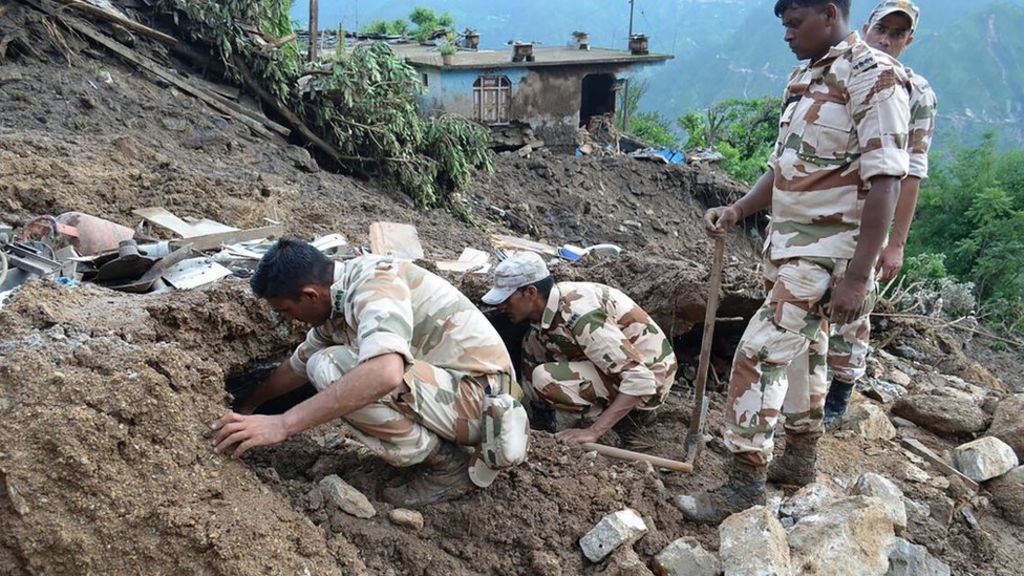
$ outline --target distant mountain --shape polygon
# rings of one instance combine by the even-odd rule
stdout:
[[[723,99],[779,94],[789,72],[797,63],[782,39],[784,29],[772,13],[773,0],[635,0],[634,31],[649,34],[652,51],[675,54],[674,60],[645,72],[651,85],[641,107],[671,118]],[[918,0],[923,16],[913,45],[904,56],[905,63],[929,78],[940,99],[940,146],[973,142],[985,128],[998,128],[1005,144],[1024,145],[1024,34],[1024,0]],[[574,30],[586,30],[593,45],[626,48],[629,26],[629,0],[520,0],[500,4],[475,0],[398,0],[387,2],[320,0],[320,25],[358,29],[377,19],[401,18],[420,5],[450,12],[459,28],[474,27],[481,35],[484,48],[499,48],[510,40],[534,40],[550,46],[568,43]],[[852,19],[858,29],[876,2],[855,0]],[[293,6],[292,17],[304,27],[308,14],[308,0],[298,0]]]

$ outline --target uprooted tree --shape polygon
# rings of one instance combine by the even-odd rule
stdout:
[[[335,57],[310,63],[293,42],[278,42],[292,33],[288,2],[269,0],[157,0],[156,9],[172,17],[179,28],[187,32],[191,42],[209,47],[219,58],[231,80],[248,85],[318,149],[347,169],[380,177],[397,185],[422,208],[445,207],[469,217],[461,195],[469,186],[473,169],[492,170],[487,130],[458,116],[422,117],[417,113],[415,97],[423,88],[415,72],[384,43],[369,44],[347,51],[342,46]]]

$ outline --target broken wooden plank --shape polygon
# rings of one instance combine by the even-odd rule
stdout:
[[[944,459],[915,438],[901,438],[901,445],[907,449],[930,462],[943,472],[957,477],[976,493],[980,492],[980,487],[978,483],[947,463]]]
[[[115,23],[149,38],[165,44],[169,45],[179,42],[176,38],[141,24],[122,15],[88,3],[81,0],[58,0],[61,4],[75,9],[83,13],[103,19],[109,22]]]
[[[369,226],[369,240],[372,253],[380,255],[389,255],[406,259],[420,259],[424,257],[424,250],[419,240],[417,229],[413,225],[385,222],[375,222]]]
[[[278,238],[284,234],[284,227],[279,225],[272,225],[252,229],[223,232],[175,240],[171,240],[171,247],[176,248],[189,243],[193,244],[193,249],[198,251],[213,250],[218,248],[225,244],[230,244],[267,238]]]

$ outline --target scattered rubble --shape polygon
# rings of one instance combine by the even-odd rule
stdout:
[[[956,466],[959,470],[972,479],[978,482],[983,482],[1000,476],[1018,466],[1019,460],[1011,447],[997,438],[993,437],[984,437],[957,447],[955,451]]]
[[[953,436],[978,432],[985,430],[988,424],[988,417],[980,407],[971,400],[958,397],[946,397],[929,394],[917,394],[904,397],[896,401],[891,412],[933,432]]]
[[[1020,466],[990,482],[987,486],[993,497],[993,502],[1006,518],[1020,526],[1024,526],[1024,466]]]
[[[607,515],[589,532],[580,539],[579,544],[585,555],[591,562],[599,562],[621,546],[631,542],[646,533],[648,529],[644,521],[635,510],[626,509]]]
[[[776,574],[790,574],[791,558],[786,532],[773,512],[766,507],[758,506],[728,517],[719,527],[720,545],[719,552],[724,572],[732,576],[758,576]]]
[[[889,569],[885,576],[950,576],[951,572],[950,567],[931,555],[926,547],[914,544],[902,538],[896,538],[894,547],[889,557]]]
[[[998,438],[1013,448],[1019,460],[1024,461],[1024,394],[1015,394],[1004,399],[998,404],[990,426],[986,434]]]
[[[843,417],[841,427],[846,430],[850,430],[866,440],[879,441],[887,441],[897,437],[897,431],[883,409],[869,402],[861,402],[853,405]]]
[[[424,519],[421,513],[411,510],[398,508],[390,511],[388,517],[394,524],[415,530],[421,530],[424,526]]]
[[[359,518],[371,518],[376,515],[376,510],[366,497],[366,496],[336,475],[329,475],[321,480],[319,484],[321,490],[328,499],[345,512]]]
[[[698,543],[692,543],[684,539],[676,539],[653,559],[653,572],[659,576],[717,576],[722,573],[721,563],[715,555],[707,551]]]
[[[788,537],[795,574],[829,574],[835,576],[883,576],[889,568],[888,556],[895,539],[892,521],[884,503],[880,499],[864,496],[853,496],[836,501],[819,513],[802,518],[788,533]]]
[[[859,495],[875,497],[882,501],[894,525],[897,534],[901,533],[907,529],[907,514],[904,502],[904,495],[897,485],[883,476],[873,473],[866,473],[859,478],[850,491],[851,495]]]
[[[783,502],[779,509],[779,514],[797,521],[804,517],[815,513],[839,497],[835,491],[824,483],[813,483],[801,488],[794,494]]]

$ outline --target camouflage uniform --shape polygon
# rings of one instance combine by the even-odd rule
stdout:
[[[899,62],[871,48],[854,32],[819,61],[796,68],[786,88],[778,138],[769,161],[774,173],[769,255],[778,272],[767,298],[749,324],[736,351],[727,403],[725,441],[730,450],[760,467],[771,460],[774,428],[781,410],[787,414],[787,429],[797,433],[820,430],[825,392],[822,385],[812,390],[809,377],[791,386],[784,372],[793,361],[803,373],[823,374],[822,354],[828,349],[827,305],[829,292],[841,281],[857,246],[862,211],[871,178],[878,176],[904,177],[908,173],[907,128],[909,123],[908,80]],[[813,358],[807,353],[812,344],[818,353]]]
[[[467,447],[480,444],[481,401],[488,386],[494,393],[505,391],[521,397],[508,351],[490,322],[467,298],[447,282],[411,263],[386,257],[366,256],[335,265],[335,281],[330,290],[334,308],[329,321],[310,330],[289,361],[294,373],[306,376],[318,390],[326,389],[359,364],[382,354],[397,353],[405,360],[404,385],[390,395],[342,417],[365,446],[394,466],[409,466],[423,461],[439,444],[438,436]]]
[[[936,95],[925,78],[905,67],[911,83],[909,139],[910,160],[908,177],[914,177],[924,180],[928,175],[928,154],[934,133],[937,104]],[[863,377],[866,370],[866,361],[869,350],[870,330],[870,314],[877,299],[877,293],[872,293],[865,307],[865,313],[862,317],[835,330],[828,351],[828,366],[837,380],[849,383],[853,383]]]
[[[528,376],[526,394],[532,400],[544,400],[558,410],[595,418],[620,393],[641,397],[640,410],[651,410],[659,406],[669,393],[677,367],[676,359],[670,342],[664,333],[644,311],[622,292],[604,285],[591,283],[562,282],[553,286],[539,325],[533,325],[523,344],[524,374]]]

